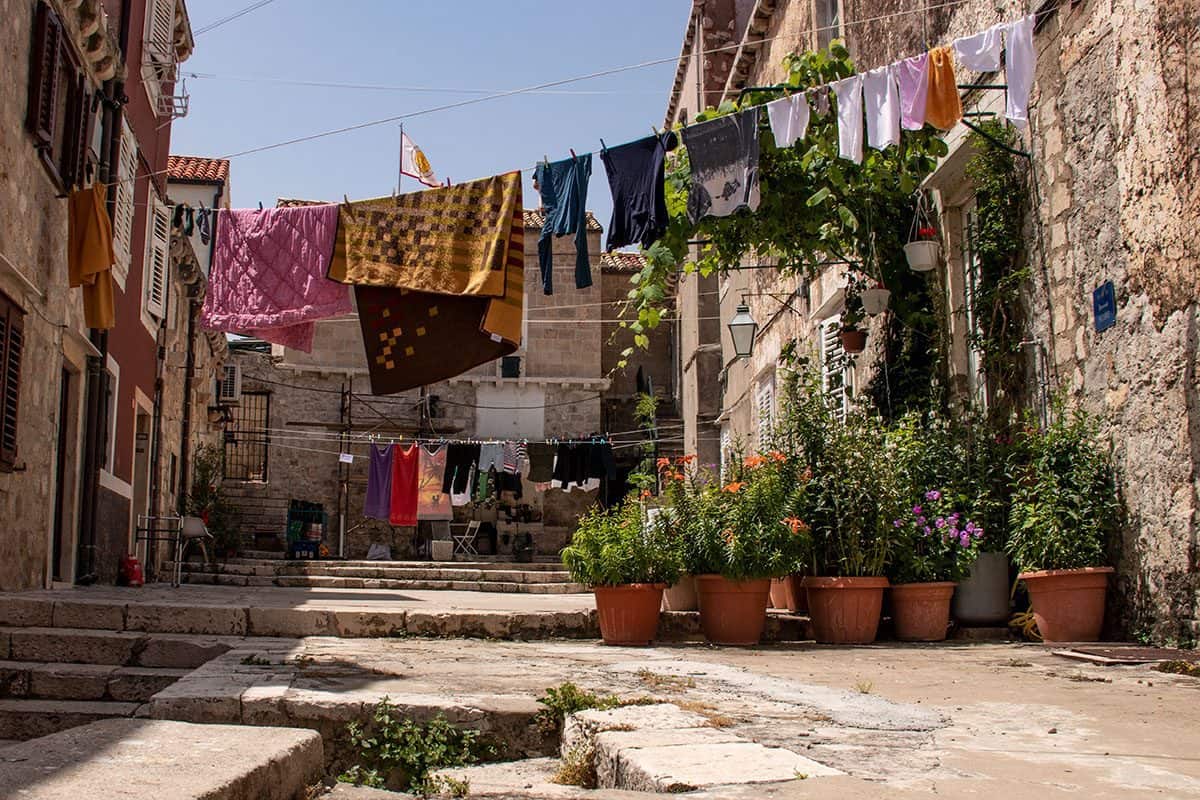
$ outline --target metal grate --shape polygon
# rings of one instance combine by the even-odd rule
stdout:
[[[224,475],[227,479],[253,481],[267,481],[267,475],[270,437],[268,430],[270,423],[270,394],[266,392],[242,392],[240,405],[233,409],[233,423],[227,427],[224,448]]]

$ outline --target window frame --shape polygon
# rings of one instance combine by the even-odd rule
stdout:
[[[26,341],[24,327],[25,310],[12,298],[0,291],[0,473],[11,473],[16,469],[19,452],[21,368]]]
[[[249,483],[269,483],[270,451],[271,443],[270,429],[272,392],[261,390],[243,391],[241,393],[241,401],[235,408],[234,419],[226,429],[227,433],[222,449],[222,471],[226,479]],[[261,448],[261,459],[254,458],[261,467],[257,472],[250,468],[250,457],[243,458],[246,467],[244,474],[232,474],[230,467],[231,448],[238,447]],[[243,427],[246,423],[252,421],[247,419],[248,413],[255,404],[246,399],[264,397],[262,409],[261,436],[254,436],[258,431],[251,431],[252,440],[248,442],[237,442],[237,436],[248,436]]]
[[[88,78],[74,49],[66,28],[50,5],[43,0],[36,8],[30,52],[30,65],[25,126],[32,138],[42,164],[57,189],[65,194],[85,182],[90,159],[93,120],[92,105],[95,98],[88,90]]]
[[[814,0],[813,4],[814,36],[815,50],[826,50],[833,40],[844,38],[844,9],[841,0]]]

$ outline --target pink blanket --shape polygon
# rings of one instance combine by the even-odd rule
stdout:
[[[249,334],[273,343],[311,353],[316,321],[353,312],[350,287],[329,280],[326,276],[334,245],[339,211],[336,203],[288,208],[220,210],[216,230],[216,247],[201,318],[203,328]]]

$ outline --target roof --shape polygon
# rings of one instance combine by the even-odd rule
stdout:
[[[225,159],[216,159],[192,156],[169,155],[167,168],[168,180],[203,183],[224,183],[228,181],[229,175],[229,161]]]
[[[644,268],[646,261],[643,254],[632,252],[615,251],[602,254],[600,262],[601,269],[605,271],[628,273],[639,272]]]
[[[544,212],[540,209],[524,209],[524,224],[527,229],[531,228],[538,229],[542,228],[545,218]],[[590,211],[585,212],[587,229],[590,231],[601,232],[603,228]]]

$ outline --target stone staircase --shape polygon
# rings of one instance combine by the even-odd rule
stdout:
[[[237,558],[218,563],[185,562],[182,571],[186,583],[207,585],[306,587],[352,589],[441,590],[534,594],[565,594],[587,592],[587,587],[570,582],[569,576],[558,563],[514,563],[483,561],[471,562],[287,560],[276,558]]]

